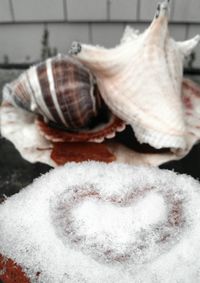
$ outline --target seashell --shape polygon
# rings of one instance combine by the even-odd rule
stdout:
[[[168,26],[169,0],[158,5],[155,17],[150,25],[144,33],[139,34],[130,28],[126,29],[125,33],[121,41],[121,44],[111,49],[73,42],[70,53],[94,73],[96,77],[98,86],[105,102],[114,114],[132,126],[139,143],[147,143],[158,149],[163,148],[171,148],[172,151],[179,150],[186,150],[188,146],[186,137],[187,131],[184,119],[184,113],[181,100],[181,88],[183,77],[183,65],[184,59],[193,49],[198,43],[200,39],[199,35],[190,40],[182,42],[177,42],[169,36]]]
[[[42,120],[37,119],[35,124],[35,115],[31,113],[15,107],[4,100],[2,104],[0,113],[1,129],[1,135],[12,142],[23,158],[31,162],[41,162],[49,165],[55,167],[59,164],[63,164],[72,160],[72,146],[74,152],[79,153],[79,157],[74,156],[74,161],[78,161],[87,160],[98,156],[99,160],[109,162],[113,159],[119,163],[125,163],[135,165],[145,165],[158,166],[171,160],[175,160],[183,158],[200,139],[200,115],[199,111],[200,103],[200,86],[188,79],[184,79],[182,85],[182,103],[185,115],[184,115],[187,131],[188,149],[180,151],[170,151],[166,152],[162,150],[156,151],[139,151],[135,146],[135,140],[133,135],[126,132],[128,128],[115,138],[105,141],[101,144],[93,145],[92,152],[88,155],[85,154],[85,144],[83,147],[83,142],[87,140],[90,135],[85,132],[67,132],[59,131],[50,127]],[[97,136],[101,131],[94,133],[97,141]],[[62,141],[63,145],[55,143],[57,141]],[[63,142],[63,137],[66,138],[67,143]],[[70,145],[71,141],[79,141]],[[98,147],[103,144],[108,148],[102,147]],[[124,144],[123,135],[127,142]],[[38,123],[41,123],[39,130],[38,129]],[[86,143],[88,147],[91,145]],[[103,131],[105,132],[105,127]]]
[[[157,166],[170,160],[180,159],[188,153],[194,144],[200,140],[199,126],[200,122],[199,107],[200,103],[199,86],[190,81],[183,79],[182,70],[184,57],[188,55],[197,44],[199,40],[199,36],[184,42],[175,42],[168,34],[167,21],[168,7],[169,3],[166,1],[158,7],[155,18],[149,28],[140,35],[137,30],[127,27],[118,47],[108,50],[104,48],[75,43],[71,51],[76,58],[60,55],[41,64],[34,66],[24,73],[15,81],[7,85],[4,89],[4,97],[0,113],[1,127],[1,134],[12,142],[24,158],[32,162],[40,161],[56,167],[60,162],[64,163],[72,160],[70,153],[71,149],[80,153],[80,160],[76,155],[74,161],[88,160],[97,153],[101,161],[105,152],[105,162],[113,161],[134,164],[145,164]],[[65,109],[70,108],[71,114],[66,116],[68,127],[62,120],[58,108],[63,111],[63,99],[62,94],[67,90],[71,91],[72,99],[64,103]],[[124,121],[132,126],[135,136],[124,131],[122,140],[119,135],[115,136],[117,131],[122,131],[125,127]],[[83,149],[91,145],[81,145],[85,142],[103,143],[103,146],[93,145],[92,154],[86,156]],[[77,105],[81,105],[81,114],[73,107],[73,98]],[[96,75],[98,86],[94,83],[94,79],[87,67]],[[144,143],[139,150],[135,140]],[[62,148],[63,156],[57,142],[63,142]],[[85,104],[81,104],[84,89]],[[76,145],[69,145],[69,142],[76,142]],[[97,111],[88,111],[88,107]],[[143,150],[147,144],[147,152]],[[74,119],[68,119],[70,115]],[[110,141],[104,141],[107,137]],[[104,101],[100,98],[102,94]],[[149,145],[154,147],[153,151]],[[53,118],[49,117],[49,112]],[[129,141],[124,143],[124,139]]]
[[[76,60],[68,56],[60,55],[32,67],[21,75],[18,79],[5,86],[3,91],[5,100],[12,103],[13,105],[34,113],[40,116],[37,121],[37,125],[40,131],[47,139],[55,142],[76,141],[82,141],[101,142],[106,138],[112,138],[117,131],[122,131],[125,127],[125,123],[120,119],[113,115],[103,101],[97,86],[91,73]]]
[[[6,100],[11,101],[14,105],[43,116],[46,121],[50,121],[63,126],[68,129],[78,129],[88,127],[97,116],[102,103],[99,91],[95,88],[94,79],[90,72],[74,59],[63,55],[59,55],[51,59],[32,67],[21,75],[18,79],[4,87],[4,96]]]

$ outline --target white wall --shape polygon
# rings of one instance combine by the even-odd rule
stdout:
[[[50,34],[50,48],[56,47],[59,52],[66,53],[74,40],[102,45],[109,47],[116,45],[119,41],[123,30],[127,23],[143,30],[152,18],[153,18],[158,0],[0,0],[0,63],[4,62],[8,56],[10,62],[14,63],[18,62],[31,62],[40,60],[41,54],[41,42],[45,25],[48,29]],[[183,40],[200,32],[200,0],[172,0],[171,11],[171,32],[174,37],[179,40]],[[200,45],[197,49],[197,59],[194,66],[200,67]]]

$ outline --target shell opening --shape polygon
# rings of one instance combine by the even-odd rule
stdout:
[[[103,103],[102,103],[97,115],[91,118],[90,122],[88,124],[81,128],[66,128],[64,125],[52,122],[53,121],[48,121],[47,123],[50,127],[64,131],[71,132],[79,132],[87,130],[92,130],[98,127],[100,127],[100,125],[107,124],[110,119],[111,115],[112,115],[110,111],[107,106]]]

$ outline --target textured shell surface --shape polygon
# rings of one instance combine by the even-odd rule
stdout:
[[[181,87],[183,76],[183,64],[185,56],[187,56],[199,42],[199,36],[184,42],[177,42],[169,36],[168,24],[169,4],[167,0],[158,5],[155,17],[147,30],[140,34],[136,31],[129,28],[126,29],[120,44],[114,48],[108,49],[101,47],[77,43],[73,43],[70,53],[91,70],[97,78],[98,85],[105,102],[116,115],[131,125],[140,143],[147,143],[156,148],[168,147],[175,149],[187,147],[186,134],[186,128],[184,118],[184,113],[181,98]]]
[[[101,107],[101,101],[100,94],[94,86],[94,79],[91,73],[75,59],[69,56],[61,55],[60,54],[55,57],[48,59],[44,62],[33,66],[22,74],[19,78],[4,87],[4,98],[13,104],[29,111],[42,115],[46,121],[51,121],[58,125],[62,125],[66,128],[71,129],[83,128],[88,126],[93,118],[97,116],[99,108]]]
[[[182,94],[183,106],[185,114],[185,120],[187,131],[188,148],[186,150],[172,151],[139,151],[134,146],[134,142],[133,135],[125,135],[126,139],[126,143],[119,139],[113,139],[105,142],[103,138],[110,138],[114,137],[116,132],[123,130],[123,124],[116,122],[116,118],[112,119],[115,125],[111,122],[106,127],[90,132],[84,131],[84,133],[78,131],[77,133],[65,131],[65,134],[61,131],[55,133],[56,129],[49,128],[46,123],[42,123],[42,129],[38,127],[34,114],[14,106],[4,100],[1,106],[0,119],[1,135],[12,142],[23,158],[31,162],[41,162],[56,167],[58,162],[53,160],[52,154],[56,154],[56,161],[59,158],[64,162],[69,162],[70,152],[75,157],[79,151],[79,158],[85,156],[85,160],[89,159],[91,155],[87,155],[85,151],[85,146],[90,148],[90,145],[86,144],[82,148],[82,144],[88,141],[97,142],[102,142],[116,159],[115,162],[124,163],[135,165],[144,165],[158,166],[171,160],[175,160],[183,158],[200,139],[200,130],[199,126],[200,122],[200,86],[188,79],[184,79],[182,86]],[[56,151],[54,147],[55,142],[59,142]],[[60,142],[65,143],[64,154],[63,151],[64,144],[60,147]],[[69,142],[75,142],[70,146],[68,148]],[[95,154],[93,145],[93,154],[98,155],[99,151]],[[127,142],[134,147],[128,147]],[[74,149],[78,141],[78,148]],[[71,152],[73,147],[75,155]],[[98,143],[94,148],[100,146]],[[102,162],[102,151],[100,159]]]

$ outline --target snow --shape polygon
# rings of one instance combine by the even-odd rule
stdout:
[[[134,206],[126,207],[121,207],[107,203],[104,203],[93,200],[83,201],[73,212],[73,216],[76,222],[75,224],[79,230],[79,233],[88,237],[92,234],[96,237],[100,236],[101,239],[102,235],[107,233],[111,238],[113,242],[116,238],[119,243],[123,243],[135,236],[136,233],[143,229],[148,229],[149,226],[162,220],[166,220],[167,216],[166,208],[164,201],[162,197],[154,193],[149,193],[151,194],[145,196],[142,200],[137,202]],[[129,231],[129,233],[125,232]]]
[[[52,283],[75,282],[84,282],[91,283],[95,282],[124,283],[128,282],[163,283],[183,283],[200,282],[200,261],[199,257],[200,247],[199,235],[200,231],[200,184],[187,175],[177,175],[172,172],[155,168],[139,167],[115,163],[107,164],[96,162],[85,162],[78,164],[72,163],[55,169],[37,179],[29,186],[17,194],[7,199],[0,207],[0,253],[7,257],[14,259],[26,271],[32,282]],[[37,282],[35,274],[41,272]]]

